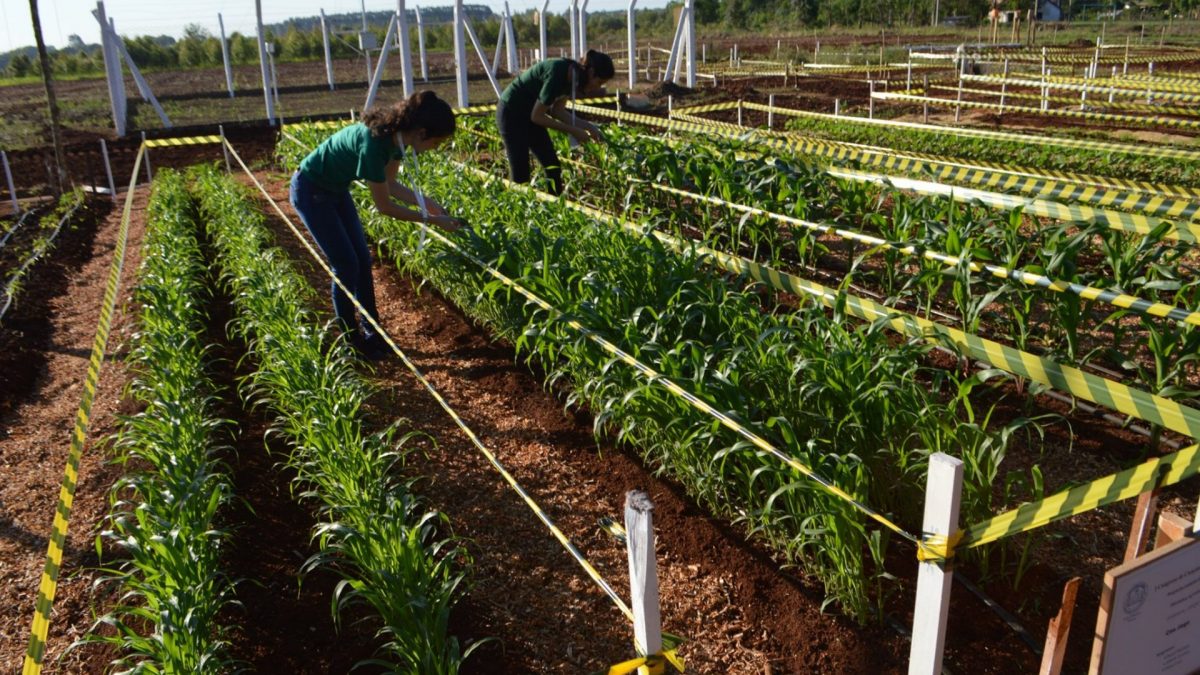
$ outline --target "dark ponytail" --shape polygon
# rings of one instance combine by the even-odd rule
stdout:
[[[362,115],[362,121],[375,137],[389,137],[398,132],[409,132],[415,129],[424,129],[426,138],[439,138],[453,135],[456,125],[454,112],[446,101],[442,100],[431,89],[412,94],[408,99],[389,106],[375,106]]]
[[[595,50],[589,49],[580,65],[586,70],[590,69],[595,77],[602,80],[608,80],[615,76],[615,70],[613,60],[608,54]]]

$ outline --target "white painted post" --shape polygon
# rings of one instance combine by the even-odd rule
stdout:
[[[929,95],[929,82],[928,73],[923,76],[923,91],[925,92],[923,98],[923,123],[928,123],[929,113],[929,103],[928,99]]]
[[[869,88],[868,111],[868,118],[873,120],[874,100],[874,93],[875,81],[872,79],[868,80]]]
[[[631,604],[634,616],[635,644],[645,657],[662,653],[661,615],[659,600],[652,512],[654,507],[647,493],[639,491],[631,491],[626,494],[624,518],[626,531],[627,552],[630,568]]]
[[[112,170],[110,159],[105,139],[100,139],[101,152],[106,174],[108,186],[113,203],[117,205],[118,201]]]
[[[816,63],[818,62],[820,49],[820,40],[816,40],[815,48],[814,51],[813,62]]]
[[[631,93],[636,84],[637,80],[637,60],[636,41],[635,8],[638,0],[629,0],[627,12],[627,36],[628,66],[628,82]]]
[[[687,65],[686,86],[690,88],[695,88],[696,84],[696,58],[695,60],[696,46],[695,11],[695,0],[686,0],[687,30]]]
[[[587,7],[589,0],[581,0],[577,13],[579,48],[578,57],[581,58],[586,54],[589,48],[587,38],[587,20],[588,16]]]
[[[840,98],[835,98],[834,105],[834,117],[840,116]]]
[[[172,124],[135,63],[128,52],[122,40],[116,32],[112,19],[110,20],[111,39],[127,63],[138,90],[143,99],[150,102],[166,128],[171,128]]]
[[[367,34],[369,29],[365,6],[365,0],[361,0],[361,18],[362,28],[360,34],[360,46],[364,55],[367,75],[365,80],[369,83],[373,72],[371,64],[370,51],[367,41]]]
[[[577,20],[578,12],[578,0],[570,0],[570,4],[568,10],[568,18],[570,33],[570,59],[577,59],[579,55],[578,46],[578,24]]]
[[[463,26],[467,34],[473,45],[479,59],[484,66],[486,73],[498,99],[502,93],[497,81],[493,72],[487,69],[487,62],[477,37],[465,15],[463,17]]]
[[[701,62],[706,64],[707,60],[707,43],[701,43]]]
[[[539,55],[541,60],[545,60],[549,58],[548,48],[547,27],[547,13],[550,0],[544,0],[541,9],[538,14],[539,24],[539,42],[540,48]]]
[[[912,50],[909,48],[908,55],[908,61],[906,65],[906,93],[910,93],[912,89]]]
[[[500,59],[503,49],[504,41],[506,36],[505,21],[502,15],[497,37],[497,41],[491,66],[492,73],[496,73],[499,67]]]
[[[669,94],[668,97],[668,120],[672,119],[673,115],[673,96]]]
[[[1124,59],[1124,63],[1122,71],[1122,76],[1127,75],[1129,65],[1130,49],[1130,39],[1128,35],[1127,37],[1125,47]]]
[[[262,19],[262,0],[255,0],[256,12],[257,39],[259,52],[261,77],[266,109],[266,113],[269,124],[275,126],[275,112],[271,89],[271,78],[266,52],[265,37]]]
[[[19,215],[21,211],[15,188],[10,166],[5,151],[0,151],[0,162],[2,162],[7,185],[10,195],[10,199],[14,216]]]
[[[1116,89],[1110,86],[1109,91],[1108,103],[1113,103]],[[1116,73],[1117,67],[1113,64],[1112,69],[1111,77],[1114,81],[1116,78]]]
[[[1007,86],[1007,82],[1009,75],[1009,61],[1006,57],[1004,61],[1002,85],[1001,90],[999,114],[1003,115],[1006,100]]]
[[[512,16],[506,1],[505,8],[505,22],[504,26],[506,32],[507,54],[506,62],[509,73],[515,76],[520,70],[518,50],[515,31]]]
[[[271,89],[274,103],[278,110],[279,107],[278,76],[273,56],[276,47],[274,43],[266,42],[268,62],[270,73]],[[277,114],[277,119],[281,119],[281,115]]]
[[[774,102],[775,94],[769,94],[768,101],[768,116],[767,120],[768,124],[768,129],[773,129],[774,113]]]
[[[418,45],[421,71],[422,81],[428,82],[429,78],[427,57],[424,33],[424,25],[420,8],[418,5],[415,9],[415,15],[417,26]]]
[[[963,93],[963,76],[960,71],[959,78],[957,96],[955,111],[955,121],[956,125],[960,121],[961,105]]]
[[[325,64],[328,84],[331,91],[335,90],[335,83],[330,40],[329,29],[326,16],[322,8],[320,12],[321,22],[321,29],[323,40],[323,45]]]
[[[921,562],[919,566],[908,675],[941,675],[944,646],[953,573],[952,562]],[[926,536],[932,535],[948,537],[957,531],[962,490],[963,462],[943,453],[935,453],[929,461],[923,531]]]
[[[148,183],[152,182],[153,176],[150,158],[150,152],[149,148],[144,149],[143,157],[144,157],[147,182]],[[141,131],[141,140],[143,147],[146,142],[146,135],[145,131]]]
[[[232,173],[230,156],[227,144],[227,140],[223,129],[223,125],[219,125],[219,134],[224,158],[227,170],[227,173]]]
[[[666,65],[665,74],[662,81],[667,81],[675,70],[676,63],[683,40],[683,33],[686,29],[686,20],[687,6],[685,5],[680,14],[679,18]]]
[[[410,41],[405,0],[397,0],[396,35],[397,35],[401,62],[403,96],[407,99],[414,91],[413,74]]]
[[[466,47],[464,36],[464,29],[465,15],[463,7],[463,0],[455,0],[454,9],[454,46],[456,69],[458,105],[464,108],[469,105],[467,72]]]
[[[737,123],[738,127],[743,127],[743,111],[742,100],[740,99],[738,100],[737,115]]]
[[[393,15],[389,21],[387,30],[384,41],[384,48],[380,50],[380,54],[374,72],[363,108],[364,111],[370,110],[377,96],[388,56],[389,49],[386,47],[391,43],[398,21],[397,16]]]
[[[119,137],[123,137],[126,132],[126,119],[123,102],[124,86],[120,68],[120,63],[116,56],[116,50],[110,37],[109,24],[102,1],[98,1],[96,10],[92,12],[100,25],[102,50],[104,58],[107,82],[115,130]]]
[[[229,45],[225,33],[222,14],[218,13],[218,17],[223,61],[225,77],[228,91],[231,98],[235,98],[235,90],[233,82],[231,63],[229,51]]]

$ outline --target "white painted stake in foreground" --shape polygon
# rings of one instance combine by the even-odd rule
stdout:
[[[946,629],[953,572],[952,563],[922,562],[919,566],[909,668],[909,675],[941,675]],[[958,524],[962,490],[963,462],[943,453],[937,453],[930,458],[923,526],[924,535],[949,536],[959,529]]]
[[[627,535],[627,550],[630,568],[631,604],[634,615],[635,643],[645,656],[662,653],[661,617],[660,613],[652,515],[653,505],[647,493],[635,490],[627,493],[624,518]]]

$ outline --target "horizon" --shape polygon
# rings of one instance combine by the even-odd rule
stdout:
[[[236,32],[252,36],[256,30],[254,0],[193,0],[181,8],[162,9],[157,16],[146,8],[156,5],[145,0],[108,0],[105,4],[106,14],[114,20],[119,34],[129,37],[166,35],[178,39],[187,25],[198,24],[214,36],[220,36],[218,13],[223,17],[226,36]],[[66,48],[70,35],[78,35],[86,45],[100,43],[99,27],[91,13],[96,7],[96,0],[38,0],[43,37],[47,46],[59,49]],[[319,16],[322,8],[328,14],[360,13],[364,7],[367,12],[394,11],[397,7],[395,0],[288,0],[263,0],[263,24],[283,23],[288,20]],[[0,19],[6,28],[0,32],[0,53],[35,45],[28,3],[20,3],[20,8],[15,8],[6,0],[0,2]],[[628,0],[589,0],[588,13],[627,9]],[[541,7],[543,0],[508,0],[511,11],[516,14]],[[452,1],[417,2],[406,0],[406,9],[454,6]],[[466,4],[487,5],[496,13],[503,13],[504,1],[469,0]],[[555,15],[567,12],[570,0],[551,0],[549,11]],[[668,0],[638,0],[638,9],[657,9],[667,5]]]

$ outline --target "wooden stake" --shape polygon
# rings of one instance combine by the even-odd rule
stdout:
[[[1154,521],[1154,515],[1157,510],[1157,501],[1159,490],[1156,488],[1148,492],[1143,493],[1139,496],[1123,561],[1128,562],[1143,554],[1149,536],[1151,526]]]
[[[1078,587],[1081,580],[1080,576],[1069,580],[1065,585],[1060,610],[1056,616],[1050,620],[1039,675],[1060,675],[1073,615]]]
[[[653,505],[647,493],[634,490],[626,494],[624,518],[627,535],[627,550],[630,569],[631,604],[634,615],[635,643],[645,656],[662,653],[661,616],[659,602],[654,536],[652,518]]]
[[[953,572],[952,563],[922,562],[919,566],[908,675],[941,675],[944,647]],[[959,529],[958,523],[963,481],[963,461],[942,453],[936,453],[929,460],[925,508],[922,531],[927,535],[938,535],[948,537]]]

